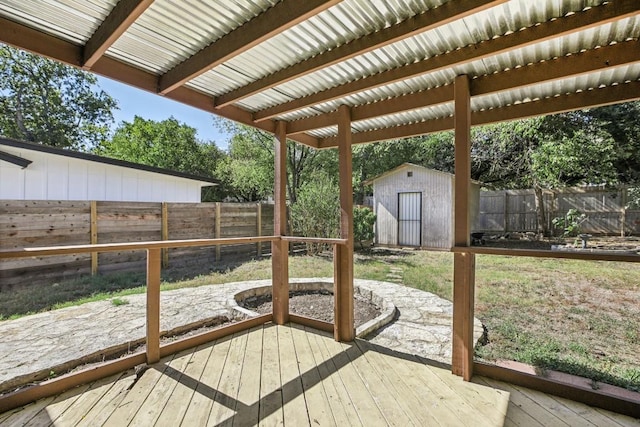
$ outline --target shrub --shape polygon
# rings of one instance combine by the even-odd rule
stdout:
[[[374,236],[374,225],[376,220],[376,216],[371,209],[364,207],[359,207],[355,206],[353,214],[354,228],[354,240],[360,243],[360,247],[364,247],[364,242],[367,241],[373,240]]]
[[[309,181],[302,185],[298,193],[297,200],[290,208],[291,223],[294,234],[309,237],[334,238],[339,237],[339,187],[330,177],[322,173],[316,173]],[[327,245],[307,244],[307,251],[312,254],[321,251]]]

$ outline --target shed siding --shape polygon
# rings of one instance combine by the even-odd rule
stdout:
[[[11,147],[2,147],[3,151],[28,159],[34,162],[24,169],[19,166],[0,160],[0,199],[9,200],[77,200],[159,202],[165,201],[174,202],[200,202],[201,184],[194,180],[151,172],[132,169],[120,166],[102,164],[74,158]]]
[[[449,249],[454,245],[453,232],[453,207],[454,175],[413,165],[408,165],[386,175],[382,176],[373,182],[374,192],[374,210],[377,216],[375,243],[383,245],[398,245],[398,194],[406,192],[420,192],[422,196],[422,248]],[[471,199],[469,205],[472,228],[475,224],[479,203],[479,185],[474,183],[471,192]],[[407,176],[409,172],[413,173],[411,177]]]

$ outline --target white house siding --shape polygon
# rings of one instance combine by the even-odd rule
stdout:
[[[94,200],[99,201],[178,202],[200,202],[201,187],[203,183],[194,180],[124,167],[47,153],[6,146],[2,146],[2,151],[31,160],[31,164],[25,168],[0,160],[0,199],[11,200]]]
[[[376,243],[383,245],[398,245],[398,194],[405,192],[420,192],[422,196],[422,239],[421,246],[427,248],[450,249],[453,245],[453,209],[454,175],[413,165],[406,165],[386,175],[381,176],[373,181],[374,193],[374,210],[377,216],[376,227]],[[472,224],[474,223],[478,207],[479,185],[473,183],[470,207]],[[408,178],[408,172],[412,172],[412,176]]]

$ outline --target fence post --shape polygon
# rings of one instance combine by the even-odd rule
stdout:
[[[160,342],[159,338],[160,332],[160,291],[161,269],[161,249],[147,249],[147,275],[146,310],[146,355],[148,364],[157,363],[160,359]]]
[[[168,207],[167,202],[162,202],[161,209],[161,240],[169,240],[168,233]],[[167,268],[169,261],[169,248],[162,248],[162,268]]]
[[[262,205],[259,201],[256,205],[256,225],[257,233],[256,233],[258,237],[262,236]],[[262,243],[258,241],[257,246],[257,258],[260,258],[262,255]]]
[[[95,200],[90,202],[90,244],[98,244],[97,204],[97,203]],[[93,276],[97,275],[98,271],[98,252],[91,252],[91,275]]]
[[[215,238],[220,238],[221,236],[221,202],[216,202],[215,209]],[[215,254],[216,252],[216,262],[220,260],[221,254],[221,250],[220,245],[216,245]]]
[[[508,233],[508,217],[509,213],[508,204],[508,195],[507,190],[504,190],[504,198],[503,219],[503,225],[504,233]]]
[[[621,191],[620,199],[621,201],[621,237],[625,237],[626,215],[626,206],[628,198],[627,189],[627,187],[622,187],[620,191]]]

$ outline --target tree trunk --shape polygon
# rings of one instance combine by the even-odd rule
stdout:
[[[537,185],[534,185],[535,203],[537,222],[537,232],[544,236],[548,236],[548,230],[546,218],[546,214],[544,204],[543,192],[541,187]]]

